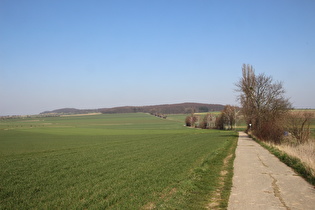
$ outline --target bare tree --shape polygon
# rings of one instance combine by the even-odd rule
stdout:
[[[228,129],[231,129],[232,130],[236,120],[236,108],[235,106],[227,105],[226,105],[223,111],[224,114],[226,119],[226,123],[228,127]]]
[[[198,121],[198,118],[192,113],[191,115],[186,117],[185,122],[186,126],[194,127],[196,122]]]
[[[238,98],[242,106],[242,110],[241,110],[247,125],[248,125],[247,130],[249,129],[253,119],[255,118],[255,113],[253,109],[253,106],[255,102],[254,89],[256,85],[256,78],[253,67],[251,65],[247,64],[243,64],[242,71],[242,77],[237,84],[236,83],[237,88],[236,90],[241,93]]]
[[[240,91],[239,100],[242,106],[242,112],[248,126],[248,130],[251,127],[255,135],[266,140],[278,141],[279,136],[283,133],[282,125],[280,125],[285,115],[291,107],[291,103],[284,96],[285,91],[281,82],[274,82],[271,76],[267,76],[264,74],[255,75],[255,72],[252,66],[247,64],[243,64],[242,70],[243,76],[236,85],[237,89],[236,89],[239,93]]]
[[[207,129],[214,128],[215,126],[215,117],[212,113],[208,113],[208,115],[207,113],[199,124],[199,127],[203,129]]]
[[[310,136],[310,128],[311,120],[313,119],[314,115],[314,113],[310,112],[292,112],[288,114],[287,121],[287,129],[291,134],[297,141],[297,143],[303,143],[309,140]]]
[[[215,125],[216,129],[220,129],[221,130],[225,129],[225,118],[223,114],[222,115],[222,111],[221,114],[216,118]]]
[[[236,119],[236,106],[226,105],[223,110],[219,116],[216,121],[216,127],[219,129],[225,129],[232,130],[234,125],[235,125]]]
[[[208,114],[204,117],[204,122],[205,120],[207,124],[207,128],[214,128],[215,126],[215,122],[216,116],[214,114],[210,113]]]

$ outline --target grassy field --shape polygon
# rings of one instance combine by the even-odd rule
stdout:
[[[58,208],[67,209],[100,208],[123,209],[151,209],[155,208],[164,209],[201,209],[206,207],[217,192],[214,191],[222,186],[222,178],[220,174],[224,167],[223,160],[235,150],[237,136],[235,132],[225,131],[192,129],[184,127],[181,120],[184,116],[174,115],[165,120],[147,114],[139,113],[137,114],[121,114],[59,117],[13,119],[0,121],[0,209]],[[230,185],[226,185],[225,193],[215,201],[224,207],[226,203]]]

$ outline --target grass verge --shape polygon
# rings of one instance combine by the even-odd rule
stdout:
[[[224,164],[221,170],[220,175],[220,179],[219,186],[216,191],[214,195],[211,198],[210,202],[207,206],[207,209],[227,209],[231,190],[232,186],[232,181],[234,173],[233,172],[233,165],[235,157],[235,151],[237,144],[237,140],[234,145],[230,148],[230,154],[225,158],[223,162]]]

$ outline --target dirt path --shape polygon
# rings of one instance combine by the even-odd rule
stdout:
[[[234,172],[232,192],[230,196],[228,209],[231,210],[261,209],[268,210],[288,209],[315,210],[315,190],[313,186],[309,184],[303,179],[297,175],[293,170],[281,162],[274,156],[250,138],[244,133],[240,131],[239,136],[238,145],[236,151],[236,157],[234,163]]]

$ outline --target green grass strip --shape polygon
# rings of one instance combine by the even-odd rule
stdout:
[[[226,166],[225,164],[226,175],[224,178],[224,183],[223,188],[221,192],[221,201],[219,207],[223,209],[227,209],[232,186],[233,184],[232,182],[234,174],[234,167],[235,153],[237,145],[237,141],[233,141],[229,151],[229,156],[231,156],[231,157],[227,159]],[[237,136],[238,138],[238,135]]]

